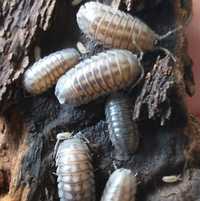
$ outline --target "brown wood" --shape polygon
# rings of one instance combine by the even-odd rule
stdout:
[[[32,2],[31,0],[26,1],[16,0],[6,0],[0,2],[1,13],[0,42],[0,51],[1,55],[0,66],[0,101],[10,101],[11,97],[14,92],[16,83],[17,80],[24,71],[26,67],[30,64],[33,52],[34,44],[38,39],[40,33],[46,31],[49,26],[53,16],[52,15],[55,9],[56,0],[44,0],[36,1]]]

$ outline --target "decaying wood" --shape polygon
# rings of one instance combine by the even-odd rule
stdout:
[[[200,175],[193,172],[191,182],[183,176],[183,184],[179,182],[175,188],[179,195],[170,195],[166,192],[172,189],[167,185],[162,187],[157,179],[166,175],[182,173],[183,166],[191,161],[199,168],[198,164],[194,163],[194,157],[199,159],[199,134],[200,125],[184,111],[187,121],[183,120],[182,114],[179,109],[171,113],[171,104],[184,105],[185,90],[192,95],[194,87],[190,63],[182,61],[186,52],[181,32],[170,36],[162,45],[174,53],[177,57],[177,62],[175,66],[170,63],[168,57],[160,58],[161,65],[151,69],[152,58],[159,56],[156,52],[147,53],[147,67],[144,71],[150,73],[144,81],[143,90],[139,85],[137,91],[133,91],[130,96],[141,100],[136,102],[136,109],[144,100],[148,102],[151,120],[138,121],[138,126],[141,138],[138,150],[128,162],[115,162],[112,156],[113,151],[104,114],[105,98],[99,99],[81,107],[74,107],[70,105],[60,105],[56,99],[53,88],[40,96],[26,97],[20,95],[14,97],[15,92],[19,93],[20,83],[20,76],[28,65],[33,62],[34,47],[37,40],[44,40],[43,33],[50,38],[48,42],[43,44],[44,48],[49,49],[46,52],[72,46],[81,40],[75,38],[65,44],[63,40],[55,46],[51,48],[52,34],[64,38],[78,33],[75,21],[76,8],[64,0],[45,0],[31,1],[23,0],[7,1],[0,2],[1,16],[4,25],[0,27],[0,41],[2,54],[0,64],[0,90],[1,108],[4,112],[0,118],[0,201],[58,201],[57,186],[53,153],[57,133],[67,131],[73,132],[76,136],[87,138],[90,143],[95,171],[96,195],[98,201],[100,198],[109,175],[114,169],[113,162],[119,167],[131,169],[134,175],[136,172],[139,183],[137,195],[137,200],[145,200],[144,191],[149,201],[159,197],[161,192],[184,201],[180,195],[187,192],[177,190],[185,185],[191,196],[189,201],[195,201],[195,196],[199,191],[199,181],[192,179]],[[140,10],[139,17],[160,34],[172,29],[184,11],[190,16],[190,10],[188,6],[182,7],[179,0],[173,1],[161,1],[150,9]],[[55,27],[49,30],[51,20],[55,20],[54,25],[69,19],[61,17],[66,15],[66,7],[72,18],[67,31],[57,33]],[[161,114],[161,122],[176,116],[178,121],[174,124],[169,123],[167,127],[160,127],[160,120],[152,120]],[[90,54],[101,51],[103,47],[94,45],[96,41],[90,41]],[[175,87],[175,97],[169,96],[169,92]],[[8,103],[14,99],[16,100],[15,104],[7,108]],[[111,0],[105,0],[109,5]],[[55,11],[65,5],[60,11]],[[152,193],[152,186],[156,187]],[[166,196],[161,200],[167,200]],[[54,17],[59,14],[59,18]],[[157,93],[156,89],[162,93]],[[150,100],[154,102],[152,106]],[[194,190],[189,192],[189,188]]]
[[[135,104],[135,106],[133,114],[133,119],[135,120],[139,119],[142,115],[146,116],[146,112],[149,119],[155,118],[157,117],[161,119],[161,125],[163,125],[167,119],[168,120],[169,120],[172,113],[171,109],[172,110],[169,96],[171,91],[175,88],[175,77],[173,72],[173,68],[176,66],[170,63],[171,58],[168,56],[163,57],[165,58],[157,58],[157,60],[153,67],[152,71],[147,73],[146,75],[144,84],[140,94],[137,98]],[[145,110],[146,107],[145,115],[141,112]]]
[[[148,197],[144,200],[147,201],[158,201],[163,200],[161,201],[177,200],[186,201],[190,200],[191,201],[195,201],[199,200],[200,190],[200,178],[199,180],[200,174],[200,170],[198,169],[192,169],[192,170],[185,172],[181,181],[176,184],[170,185],[172,184],[166,184],[163,186],[161,188],[158,193],[156,190],[154,192],[147,196]]]

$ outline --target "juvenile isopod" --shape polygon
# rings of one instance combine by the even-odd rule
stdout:
[[[181,27],[169,32],[165,35],[161,36],[156,33],[147,25],[139,19],[123,12],[115,9],[109,6],[96,2],[88,2],[81,6],[77,14],[77,22],[81,30],[87,35],[91,38],[109,47],[116,48],[131,50],[131,51],[136,52],[152,50],[154,49],[159,40],[161,40],[169,35],[175,31],[179,30]]]
[[[94,176],[93,169],[91,161],[91,157],[90,152],[88,147],[83,140],[76,138],[73,138],[62,141],[59,145],[56,155],[56,162],[57,170],[56,170],[58,186],[58,191],[59,197],[61,201],[95,201],[95,197]]]
[[[128,160],[133,153],[137,150],[139,143],[139,135],[137,126],[134,121],[133,123],[132,116],[132,112],[129,98],[124,95],[118,93],[113,95],[108,99],[108,100],[105,107],[106,120],[108,124],[108,128],[110,136],[111,141],[114,146],[115,150],[115,155],[114,157],[118,160]]]
[[[23,79],[24,88],[30,93],[33,94],[40,94],[48,89],[53,86],[61,75],[62,75],[68,70],[72,67],[79,62],[80,56],[77,50],[73,48],[69,48],[67,49],[61,50],[53,53],[41,59],[33,64],[25,73]]]
[[[166,176],[162,177],[162,181],[166,183],[175,183],[182,180],[181,177],[181,175],[169,175],[171,176]]]
[[[116,170],[111,174],[111,175],[107,183],[102,196],[101,201],[135,201],[135,196],[137,188],[137,186],[136,177],[132,174],[131,170],[121,168]]]
[[[141,73],[141,67],[140,63],[135,55],[128,51],[124,50],[113,49],[99,54],[83,61],[77,65],[72,69],[62,76],[58,81],[55,90],[55,94],[61,104],[66,103],[75,105],[79,105],[87,103],[95,99],[100,96],[108,93],[114,91],[116,91],[125,87],[136,81]]]

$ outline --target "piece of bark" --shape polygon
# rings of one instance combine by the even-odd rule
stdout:
[[[172,62],[170,56],[168,55],[161,59],[159,56],[156,61],[156,62],[153,67],[152,71],[147,73],[145,77],[145,81],[140,94],[137,98],[135,102],[135,105],[133,114],[133,118],[134,120],[138,120],[139,118],[143,118],[147,115],[148,119],[152,119],[160,118],[161,124],[162,125],[164,125],[165,121],[170,119],[172,112],[172,107],[170,101],[170,94],[173,89],[174,91],[175,85],[175,77],[173,72],[173,68],[175,68],[174,62]]]

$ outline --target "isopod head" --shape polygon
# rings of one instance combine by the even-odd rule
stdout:
[[[135,201],[135,196],[137,188],[137,184],[136,177],[132,174],[131,170],[121,168],[114,171],[109,178],[106,184],[101,201],[114,201],[112,200],[119,201]]]

